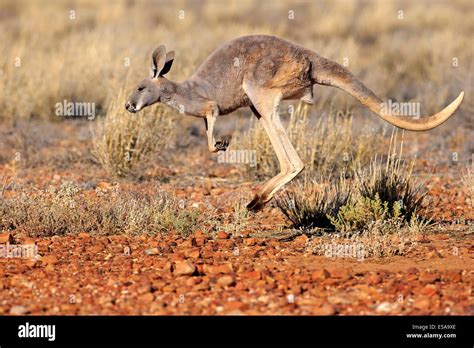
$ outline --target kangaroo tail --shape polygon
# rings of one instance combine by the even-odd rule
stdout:
[[[400,128],[413,131],[425,131],[437,127],[443,123],[451,116],[452,116],[462,102],[464,95],[464,91],[461,92],[457,98],[441,111],[431,116],[416,119],[388,111],[383,106],[383,101],[378,97],[344,67],[323,57],[317,56],[313,61],[313,78],[315,82],[322,85],[333,86],[342,89],[354,97],[360,102],[374,113],[391,124]]]

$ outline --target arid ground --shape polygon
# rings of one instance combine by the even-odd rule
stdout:
[[[148,314],[385,315],[474,315],[474,151],[472,18],[474,7],[471,1],[346,1],[284,2],[262,1],[208,2],[82,1],[3,1],[0,7],[0,190],[0,315]],[[306,164],[306,171],[257,214],[244,209],[258,186],[278,172],[278,165],[267,138],[249,110],[241,110],[217,121],[218,133],[234,135],[226,155],[208,153],[203,122],[158,105],[131,116],[122,107],[132,89],[148,72],[151,52],[160,43],[177,52],[169,79],[183,81],[218,44],[234,37],[257,33],[277,35],[305,46],[346,66],[384,100],[419,103],[422,116],[437,112],[464,89],[466,98],[457,113],[438,129],[423,133],[396,132],[339,90],[316,87],[317,106],[304,107],[296,101],[284,103],[281,114],[293,142]],[[91,114],[66,114],[59,104],[78,103],[93,107]]]

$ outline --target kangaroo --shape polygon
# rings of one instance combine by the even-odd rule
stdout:
[[[291,143],[279,116],[279,106],[281,101],[299,99],[308,104],[314,104],[313,85],[333,86],[343,90],[351,95],[375,114],[396,127],[413,131],[425,131],[441,125],[455,112],[463,100],[463,90],[454,101],[436,115],[417,119],[386,112],[382,101],[350,72],[346,68],[307,49],[285,40],[276,37],[264,35],[239,37],[220,46],[202,63],[194,74],[182,83],[172,82],[164,77],[170,70],[174,60],[174,51],[167,52],[164,46],[157,47],[152,54],[151,76],[141,81],[124,107],[131,113],[136,113],[145,107],[158,102],[164,103],[189,115],[204,118],[208,147],[211,152],[225,151],[229,144],[229,137],[216,140],[214,134],[214,126],[218,116],[228,114],[242,107],[249,107],[262,124],[276,153],[280,166],[280,173],[263,184],[246,208],[251,211],[259,211],[273,197],[276,192],[293,179],[304,169],[304,165]]]

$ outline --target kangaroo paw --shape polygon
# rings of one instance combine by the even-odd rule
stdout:
[[[250,203],[248,203],[246,207],[248,211],[257,212],[259,211],[264,207],[265,203],[259,196],[255,196]]]
[[[229,146],[231,137],[230,136],[226,136],[222,138],[218,140],[217,140],[214,146],[217,150],[218,151],[226,151],[226,150],[228,147]]]

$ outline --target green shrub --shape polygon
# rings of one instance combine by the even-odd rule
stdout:
[[[367,230],[374,222],[381,221],[385,222],[389,221],[397,223],[402,218],[401,211],[401,205],[397,200],[390,209],[389,203],[380,199],[380,198],[377,192],[374,198],[364,197],[362,196],[346,205],[341,206],[336,215],[329,215],[328,217],[336,230],[343,232],[358,230],[359,231]]]
[[[350,182],[346,179],[341,179],[333,184],[329,179],[317,186],[314,181],[309,185],[293,184],[293,188],[277,201],[277,205],[283,213],[292,223],[293,227],[310,229],[321,228],[342,232],[367,231],[376,223],[381,223],[393,229],[412,224],[417,221],[422,225],[426,220],[418,215],[423,209],[423,202],[426,194],[421,185],[414,180],[411,174],[414,162],[406,163],[402,161],[403,140],[398,153],[396,147],[397,136],[395,132],[391,137],[389,153],[385,162],[375,158],[367,168],[354,170]]]

